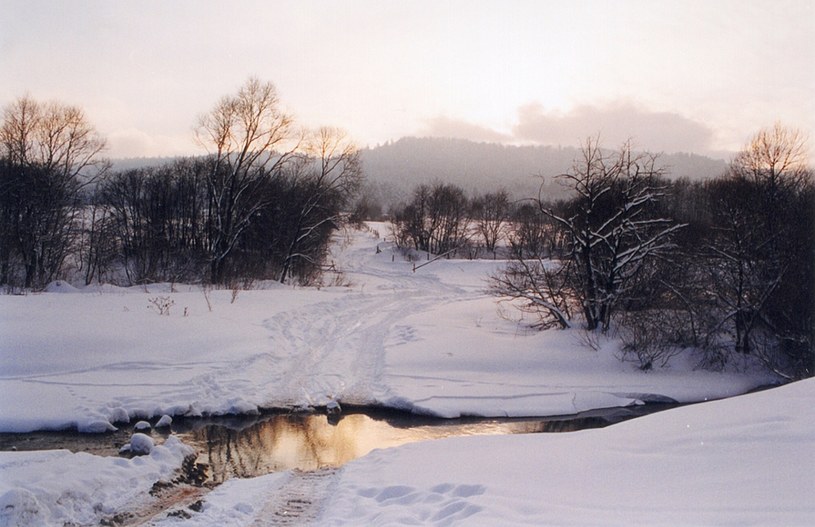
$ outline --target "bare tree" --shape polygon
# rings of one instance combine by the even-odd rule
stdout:
[[[205,231],[207,194],[206,183],[211,171],[212,159],[204,158],[175,161],[161,166],[133,169],[113,174],[102,186],[99,193],[100,209],[104,211],[107,237],[118,246],[119,264],[131,284],[155,281],[202,280],[204,267],[208,264],[207,241]]]
[[[724,333],[730,336],[735,351],[759,356],[780,373],[794,377],[813,371],[813,272],[813,234],[812,173],[806,162],[805,139],[800,132],[775,125],[756,134],[730,164],[725,177],[708,185],[707,189],[713,216],[712,236],[705,246],[709,289],[714,296],[717,308],[713,315],[717,321],[707,339],[714,341]]]
[[[301,157],[292,175],[295,181],[303,190],[297,203],[292,203],[294,216],[288,230],[289,242],[283,261],[279,282],[285,282],[296,260],[301,259],[313,265],[320,263],[325,245],[323,233],[332,230],[343,223],[342,213],[359,188],[362,181],[362,169],[358,149],[344,131],[336,128],[322,127],[309,136],[305,144],[305,155]]]
[[[523,312],[530,313],[538,317],[537,326],[544,330],[553,327],[564,329],[571,327],[572,309],[574,295],[569,285],[567,277],[570,272],[570,262],[561,262],[546,260],[539,256],[529,257],[518,257],[519,253],[514,252],[513,257],[506,267],[490,276],[489,287],[491,294],[509,299],[515,302],[515,306]]]
[[[12,267],[18,264],[24,268],[23,287],[42,287],[60,273],[77,227],[80,192],[107,169],[107,163],[99,157],[106,143],[85,117],[81,109],[55,102],[44,104],[27,97],[23,97],[5,107],[0,132],[0,155],[4,160],[0,191],[4,194],[1,229],[3,241],[0,253],[1,280],[7,284],[12,278]]]
[[[538,305],[562,327],[566,327],[569,312],[563,299],[565,294],[580,309],[588,330],[608,330],[615,310],[628,301],[646,264],[656,256],[666,253],[673,247],[671,236],[683,226],[659,215],[655,205],[665,190],[654,165],[655,157],[647,154],[634,154],[628,142],[616,152],[603,152],[597,139],[587,139],[582,148],[581,158],[576,161],[571,171],[558,177],[577,195],[558,210],[537,199],[538,208],[561,230],[567,244],[560,270],[556,273],[542,263],[530,264],[528,255],[516,251],[513,262],[506,271],[493,278],[496,294],[516,295]]]
[[[421,185],[414,190],[412,201],[395,211],[393,222],[394,237],[401,246],[412,245],[415,249],[439,255],[452,253],[464,245],[468,237],[467,227],[468,219],[468,201],[462,189],[454,185],[438,183],[432,186]]]
[[[543,213],[541,209],[550,207],[542,206],[540,199],[537,200],[529,200],[518,204],[514,209],[511,216],[511,226],[507,235],[514,258],[538,258],[546,256],[547,248],[551,249],[554,243],[552,239],[555,235],[550,218]]]
[[[293,119],[280,108],[280,102],[273,84],[250,78],[235,95],[223,97],[211,111],[200,118],[196,133],[197,142],[207,149],[214,161],[208,177],[208,217],[207,224],[212,283],[222,283],[226,277],[228,259],[254,214],[264,206],[261,189],[265,179],[279,175],[286,163],[296,151],[301,138],[294,128]]]
[[[500,191],[487,193],[474,199],[472,205],[472,216],[475,221],[476,230],[481,237],[487,250],[492,252],[494,259],[496,255],[496,248],[498,244],[506,235],[506,231],[511,209],[508,192],[501,190]]]
[[[87,178],[98,174],[87,170],[90,167],[104,167],[106,162],[99,156],[107,144],[87,119],[80,108],[56,102],[42,103],[26,96],[18,99],[5,108],[3,114],[3,123],[0,129],[0,143],[3,147],[3,154],[12,164],[26,166],[37,165],[56,173],[66,182],[82,174]]]

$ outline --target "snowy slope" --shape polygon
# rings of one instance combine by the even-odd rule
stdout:
[[[0,431],[73,428],[83,431],[104,431],[118,420],[170,415],[250,413],[260,408],[324,405],[333,400],[356,404],[380,404],[448,417],[466,414],[491,416],[568,414],[592,408],[623,405],[657,396],[685,402],[730,396],[771,380],[766,376],[693,371],[692,363],[675,362],[671,368],[645,374],[615,358],[616,342],[605,342],[598,352],[582,344],[580,331],[536,332],[501,316],[494,300],[484,294],[485,276],[501,262],[441,260],[417,269],[394,252],[391,244],[370,232],[352,232],[339,238],[333,258],[345,287],[296,288],[274,285],[233,295],[229,290],[204,293],[199,287],[160,285],[138,288],[95,287],[78,290],[61,283],[50,292],[25,296],[0,295]],[[152,302],[166,299],[174,303],[167,316],[160,316]],[[380,235],[387,232],[385,225],[376,225]]]
[[[457,525],[478,526],[509,525],[598,526],[755,525],[802,526],[815,524],[815,478],[815,405],[815,380],[811,379],[763,392],[671,410],[600,429],[560,434],[467,437],[432,441],[376,451],[347,465],[307,496],[308,502],[318,504],[314,525]],[[301,487],[296,474],[287,473],[246,480],[230,480],[206,497],[202,513],[195,514],[183,525],[271,525],[286,508],[280,497],[287,493],[293,479]],[[169,518],[159,525],[176,525]],[[293,516],[291,525],[302,524]]]

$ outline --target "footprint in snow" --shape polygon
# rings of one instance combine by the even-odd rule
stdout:
[[[470,503],[467,498],[484,494],[487,489],[482,485],[456,485],[449,483],[443,483],[426,490],[404,485],[396,485],[383,488],[364,488],[357,491],[358,496],[375,501],[380,507],[384,507],[390,510],[401,507],[405,507],[405,513],[414,520],[422,524],[447,525],[463,520],[481,511],[482,507]]]

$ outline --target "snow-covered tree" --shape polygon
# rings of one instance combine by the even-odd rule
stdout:
[[[536,306],[563,327],[568,325],[569,305],[582,313],[587,329],[607,331],[615,310],[628,301],[647,263],[656,256],[665,254],[674,247],[670,237],[683,226],[660,214],[658,203],[665,190],[660,171],[655,166],[655,157],[648,154],[635,154],[628,142],[615,152],[603,151],[597,139],[587,139],[581,148],[581,158],[575,161],[572,170],[558,177],[576,196],[561,207],[551,207],[538,197],[537,203],[540,210],[561,231],[565,244],[565,252],[559,266],[554,269],[540,261],[531,264],[529,255],[518,254],[515,261],[502,273],[493,278],[494,293],[524,299],[532,306]]]
[[[287,241],[282,260],[282,267],[279,280],[284,283],[298,259],[316,266],[322,259],[322,252],[327,248],[325,232],[330,232],[344,221],[341,215],[358,189],[362,180],[362,170],[358,149],[343,130],[323,126],[306,139],[304,153],[291,174],[293,187],[300,189],[292,203],[287,204],[291,212],[286,231]]]

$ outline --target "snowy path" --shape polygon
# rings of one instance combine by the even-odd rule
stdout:
[[[254,521],[251,527],[263,527],[293,525],[308,525],[317,520],[322,510],[323,505],[331,494],[332,489],[338,482],[337,469],[321,469],[316,471],[305,472],[301,471],[290,471],[288,480],[269,497],[267,502]]]

